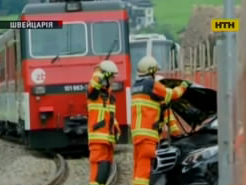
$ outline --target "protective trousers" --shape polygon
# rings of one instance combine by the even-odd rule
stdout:
[[[133,184],[136,185],[149,185],[150,178],[152,167],[153,159],[154,159],[156,154],[155,153],[157,145],[157,143],[153,141],[145,140],[141,142],[140,143],[134,144],[134,175]]]
[[[113,145],[105,144],[98,144],[94,143],[89,145],[90,155],[89,159],[90,163],[90,181],[89,185],[105,185],[110,173],[110,170],[111,164],[113,160]]]

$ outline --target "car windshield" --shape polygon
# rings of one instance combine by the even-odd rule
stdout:
[[[119,23],[115,22],[97,22],[99,23],[94,23],[92,24],[93,44],[93,53],[96,54],[106,54],[111,50],[112,53],[116,53],[120,52],[120,30]]]
[[[146,56],[147,42],[143,41],[145,42],[135,42],[130,44],[131,59],[132,67],[132,82],[134,82],[136,78],[137,74],[137,65],[141,58],[144,58],[142,57]]]
[[[46,56],[67,55],[76,53],[78,55],[85,55],[87,50],[87,46],[86,31],[85,24],[64,24],[62,29],[46,29],[48,30],[40,29],[36,29],[30,30],[30,50],[31,56],[35,57]]]
[[[157,61],[161,70],[166,71],[169,69],[169,61],[170,63],[169,54],[170,56],[169,52],[171,48],[171,44],[169,42],[161,41],[153,41],[152,54],[152,55]]]

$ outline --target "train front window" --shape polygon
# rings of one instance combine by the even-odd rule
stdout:
[[[120,30],[119,23],[117,22],[99,22],[97,23],[93,23],[92,26],[92,37],[93,45],[92,43],[94,55],[95,54],[99,54],[102,55],[107,54],[111,49],[111,54],[120,52],[121,49],[120,44],[121,43],[120,36]]]
[[[131,43],[130,46],[131,59],[132,65],[132,81],[133,83],[136,77],[137,71],[137,65],[140,60],[145,56],[146,56],[147,48],[147,42],[145,41],[141,42],[139,42]]]
[[[166,70],[164,71],[168,70],[169,63],[170,61],[169,56],[169,52],[171,48],[170,49],[171,45],[172,44],[166,43],[168,42],[157,41],[153,41],[152,54],[153,56],[157,61],[161,70]]]
[[[85,55],[87,51],[87,46],[86,29],[85,24],[81,24],[77,23],[79,24],[64,24],[62,29],[46,29],[48,30],[40,29],[35,29],[30,31],[30,53],[32,57],[41,57],[52,56],[61,55],[59,56],[68,55]]]

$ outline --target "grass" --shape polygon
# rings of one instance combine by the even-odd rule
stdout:
[[[11,20],[18,20],[18,15],[11,15],[7,16],[0,16],[0,21]],[[0,34],[4,32],[5,31],[7,30],[5,29],[0,29]]]
[[[2,21],[3,20],[17,20],[18,19],[18,15],[10,15],[6,16],[0,16],[0,20]]]
[[[151,0],[154,2],[154,6],[155,16],[157,20],[157,22],[159,26],[164,25],[169,25],[170,27],[169,29],[173,32],[174,36],[177,36],[177,33],[183,29],[184,29],[188,22],[192,13],[192,9],[194,5],[214,5],[216,6],[223,5],[224,0]],[[241,2],[241,0],[235,0],[236,4],[242,3]]]
[[[188,23],[189,20],[191,15],[193,6],[196,5],[213,5],[217,6],[219,5],[223,5],[224,0],[152,0],[154,3],[155,16],[157,20],[158,25],[158,29],[157,27],[159,33],[164,32],[164,30],[169,30],[176,40],[177,40],[178,36],[178,32],[179,32],[185,28]],[[18,19],[18,15],[12,15],[8,16],[0,16],[0,20],[16,20]],[[241,0],[235,0],[236,4],[242,3],[241,2]],[[0,30],[0,33],[4,31],[6,30]]]

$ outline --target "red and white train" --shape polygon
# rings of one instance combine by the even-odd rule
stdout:
[[[22,20],[63,20],[63,29],[32,29],[10,30],[0,36],[0,133],[8,135],[21,136],[22,138],[29,147],[38,149],[61,148],[77,144],[87,144],[87,121],[86,88],[93,72],[95,66],[107,56],[111,50],[110,59],[116,63],[119,69],[119,73],[113,86],[113,90],[117,101],[117,111],[116,116],[123,132],[120,142],[127,142],[130,119],[130,103],[131,67],[129,50],[128,15],[124,5],[118,1],[79,1],[72,5],[68,2],[43,3],[27,4],[24,8],[20,18]]]

